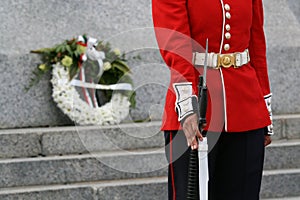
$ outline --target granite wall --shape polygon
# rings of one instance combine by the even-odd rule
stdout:
[[[0,93],[0,104],[1,108],[0,117],[0,128],[28,127],[68,125],[73,124],[56,106],[51,97],[51,86],[49,82],[50,76],[45,77],[38,86],[34,86],[29,92],[25,93],[24,88],[29,82],[31,72],[39,61],[38,57],[29,53],[30,50],[51,46],[64,40],[85,33],[91,36],[107,41],[127,52],[129,57],[136,55],[142,55],[142,60],[129,59],[129,63],[132,67],[137,95],[137,107],[131,110],[131,120],[147,119],[149,116],[154,120],[160,119],[164,102],[164,96],[169,79],[168,70],[163,64],[156,48],[156,44],[152,28],[151,11],[151,0],[88,0],[66,0],[62,1],[56,0],[11,0],[1,2],[0,13],[0,78],[1,82]],[[275,114],[295,114],[300,113],[300,101],[298,101],[300,84],[298,80],[298,74],[300,74],[299,62],[300,48],[299,4],[298,0],[278,0],[276,1],[264,1],[265,7],[265,20],[268,50],[269,69],[273,94],[273,108]]]

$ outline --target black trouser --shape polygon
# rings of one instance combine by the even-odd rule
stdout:
[[[238,133],[207,133],[209,149],[208,163],[209,167],[209,200],[259,200],[259,195],[262,175],[264,155],[264,138],[265,129],[256,130]],[[168,187],[169,200],[185,200],[187,191],[188,168],[190,147],[188,149],[185,134],[181,131],[165,131],[166,156],[169,162]]]

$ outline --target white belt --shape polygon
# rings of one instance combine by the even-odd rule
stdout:
[[[250,58],[249,53],[247,48],[244,52],[240,52],[225,54],[212,53],[208,53],[208,55],[207,66],[213,68],[218,69],[221,67],[228,68],[231,66],[235,67],[233,68],[238,68],[246,64],[250,61]],[[196,65],[204,65],[205,55],[205,53],[201,53],[195,52],[193,54],[193,64]]]

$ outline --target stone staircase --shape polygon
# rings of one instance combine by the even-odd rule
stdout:
[[[83,127],[79,126],[71,127],[12,129],[0,130],[0,200],[7,200],[18,199],[27,200],[41,199],[46,200],[125,200],[129,199],[152,200],[167,200],[167,164],[164,156],[163,135],[159,130],[160,121],[135,124],[125,124],[106,127],[88,126]],[[300,149],[300,137],[288,140],[279,135],[277,139],[267,150],[262,189],[262,198],[277,199],[300,199],[300,161],[299,157]]]

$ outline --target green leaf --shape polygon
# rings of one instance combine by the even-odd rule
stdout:
[[[72,57],[73,53],[70,46],[68,45],[66,45],[66,49],[68,53],[69,53]]]
[[[61,45],[61,51],[64,52],[66,51],[66,49],[65,45]]]
[[[128,66],[123,61],[119,60],[116,60],[112,62],[112,66],[115,67],[124,73],[130,72],[130,70]]]
[[[71,67],[69,69],[69,79],[72,80],[77,74],[79,70],[80,69],[76,66],[78,65],[73,65],[75,64],[71,65]]]
[[[62,48],[63,46],[62,45],[58,45],[55,49],[56,54],[57,53],[62,52]]]
[[[135,101],[136,97],[136,92],[135,91],[131,91],[130,95],[129,93],[129,98],[130,106],[131,108],[135,108],[136,106],[136,99]]]
[[[42,49],[35,50],[31,50],[30,53],[34,53],[41,54],[53,51],[55,49],[53,48],[40,48]]]
[[[76,50],[74,52],[74,56],[76,57],[80,57],[80,52]]]

